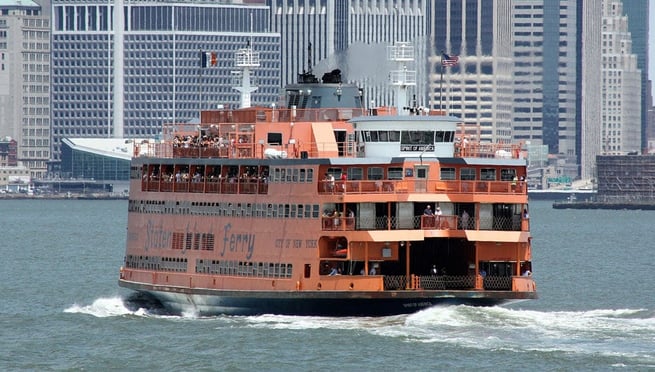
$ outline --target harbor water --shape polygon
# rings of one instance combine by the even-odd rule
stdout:
[[[375,318],[330,318],[265,315],[244,317],[228,316],[200,318],[190,314],[181,317],[162,315],[154,309],[137,309],[126,300],[131,293],[117,286],[118,270],[122,263],[126,236],[127,201],[55,200],[0,200],[2,270],[0,276],[0,370],[130,370],[305,371],[328,370],[343,371],[454,370],[655,370],[655,348],[654,229],[655,211],[599,210],[553,210],[549,201],[531,201],[530,212],[533,241],[533,272],[541,299],[499,307],[479,308],[463,306],[436,307],[410,315]]]

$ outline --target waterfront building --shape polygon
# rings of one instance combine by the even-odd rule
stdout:
[[[70,1],[53,0],[52,45],[52,66],[53,80],[52,105],[53,169],[60,173],[61,150],[63,138],[147,138],[160,136],[164,122],[185,122],[197,118],[201,109],[216,108],[219,104],[237,106],[240,98],[239,92],[233,89],[235,52],[250,43],[259,54],[260,66],[253,73],[259,88],[251,95],[254,103],[273,102],[278,95],[280,84],[279,72],[280,62],[279,45],[281,36],[268,30],[269,10],[264,1],[223,1],[219,3],[208,1],[161,1],[156,3],[138,0],[124,3],[124,32],[118,34],[113,28],[113,4],[95,0]],[[216,53],[208,68],[200,67],[200,51]]]
[[[29,0],[6,0],[0,4],[0,137],[12,137],[17,141],[16,159],[30,170],[30,177],[41,177],[47,170],[47,163],[50,158],[50,26],[49,16],[43,14],[41,5]]]
[[[597,201],[605,203],[655,203],[655,156],[647,155],[602,155],[597,158],[598,189],[597,196]]]
[[[18,166],[17,155],[17,142],[10,137],[6,137],[0,140],[0,166]]]
[[[66,180],[84,180],[111,184],[115,191],[129,190],[130,161],[134,153],[134,142],[140,143],[147,140],[130,139],[82,138],[63,138],[62,142],[61,161],[61,173]]]
[[[513,65],[512,56],[512,1],[506,0],[472,1],[466,0],[431,0],[430,5],[430,23],[429,82],[429,97],[431,109],[445,110],[448,114],[463,118],[467,136],[487,142],[512,142],[512,130]],[[451,56],[458,56],[457,66],[442,67],[442,51]]]
[[[622,13],[622,2],[618,0],[603,0],[602,58],[602,149],[604,155],[617,155],[641,152],[641,130],[642,126],[641,113],[641,80],[642,72],[638,69],[637,55],[632,52],[632,39],[628,28],[629,18]]]

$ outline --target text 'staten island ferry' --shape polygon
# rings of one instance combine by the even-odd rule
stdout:
[[[342,83],[338,69],[318,79],[310,73],[299,75],[299,82],[286,88],[283,106],[211,110],[201,112],[201,125],[190,131],[172,133],[165,142],[139,144],[132,162],[126,254],[119,285],[154,296],[172,313],[192,312],[201,315],[230,314],[282,314],[344,316],[406,314],[440,304],[492,305],[538,297],[531,273],[531,241],[527,212],[526,161],[521,158],[519,146],[482,144],[458,140],[458,118],[420,113],[397,115],[398,108],[364,109],[361,89]]]

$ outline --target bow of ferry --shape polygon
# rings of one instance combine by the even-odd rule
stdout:
[[[336,69],[333,76],[326,74],[321,83],[311,75],[301,75],[300,83],[286,87],[285,103],[278,107],[259,107],[202,111],[200,126],[171,125],[164,141],[140,143],[136,148],[132,163],[125,262],[120,270],[119,285],[154,296],[172,313],[222,314],[383,315],[409,313],[440,304],[492,305],[537,298],[532,269],[525,162],[519,146],[478,143],[457,128],[461,119],[417,111],[412,115],[398,115],[397,108],[363,108],[361,89],[342,83]]]

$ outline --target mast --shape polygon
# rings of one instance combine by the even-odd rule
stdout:
[[[235,74],[235,85],[238,84],[240,85],[232,87],[241,93],[240,96],[240,108],[246,108],[251,107],[251,93],[257,90],[259,88],[254,85],[254,80],[251,75],[251,69],[260,66],[260,58],[259,53],[254,51],[252,47],[253,21],[252,20],[253,16],[251,12],[251,34],[249,39],[245,48],[239,49],[235,54],[235,66],[241,70],[232,72]]]
[[[415,102],[408,108],[407,99],[407,90],[409,86],[416,86],[416,70],[408,70],[407,64],[414,61],[414,48],[412,44],[408,42],[399,42],[394,45],[388,47],[388,60],[395,63],[397,69],[390,71],[390,83],[395,89],[395,99],[398,115],[408,115],[410,111],[415,112]]]

